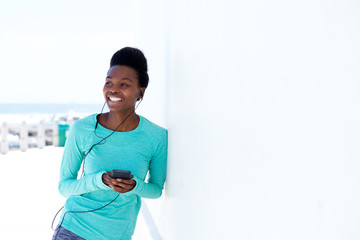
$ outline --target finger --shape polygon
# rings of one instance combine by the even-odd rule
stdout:
[[[108,172],[102,176],[104,176],[104,178],[108,179],[112,179],[111,178],[108,174]]]
[[[120,186],[119,186],[117,182],[112,180],[108,181],[104,181],[105,184],[114,189],[114,188],[118,187],[122,187]]]
[[[128,189],[129,190],[134,188],[135,184],[131,183],[132,184],[121,183],[121,182],[116,185],[119,186],[125,189]]]
[[[122,182],[121,181],[127,182],[125,181],[133,181],[134,175],[130,175],[130,176],[129,180],[128,178],[124,179],[126,178],[118,178],[117,177],[118,181]]]
[[[104,182],[109,185],[110,184],[114,185],[115,183],[116,185],[116,181],[113,181],[113,179],[109,177],[104,177]]]
[[[132,185],[132,183],[126,182],[118,181],[118,179],[111,179],[110,184],[114,185],[116,187],[125,187],[129,185]]]
[[[117,182],[122,182],[123,183],[130,184],[136,181],[133,181],[135,180],[129,179],[117,178],[117,180],[116,178]]]
[[[105,174],[102,175],[102,180],[104,184],[109,185],[110,183],[109,179],[111,179]]]
[[[117,183],[116,179],[113,178],[107,175],[104,175],[103,177],[105,182],[106,181],[108,183],[117,184]]]
[[[110,182],[114,185],[117,186],[118,185],[118,181],[115,179],[111,178]]]

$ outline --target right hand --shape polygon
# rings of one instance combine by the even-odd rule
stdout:
[[[103,174],[102,177],[102,179],[103,183],[110,187],[115,191],[121,193],[123,193],[131,191],[136,185],[136,181],[132,179],[113,178],[109,176],[111,176],[111,172],[107,171],[107,174]],[[131,178],[133,178],[133,175],[131,175]]]

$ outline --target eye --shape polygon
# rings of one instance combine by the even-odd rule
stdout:
[[[120,87],[121,86],[125,86],[123,87],[128,86],[130,86],[126,83],[121,83]]]
[[[107,81],[105,82],[105,86],[110,86],[111,84],[111,82]]]

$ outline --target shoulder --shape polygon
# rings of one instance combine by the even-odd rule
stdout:
[[[167,129],[156,124],[152,122],[146,118],[142,116],[140,116],[142,123],[142,129],[149,137],[154,138],[159,138],[163,140],[166,138],[167,140]]]
[[[142,116],[140,116],[142,123],[142,127],[144,130],[154,132],[161,133],[163,134],[167,132],[167,129],[156,124],[146,118]]]
[[[76,120],[71,126],[70,130],[74,132],[79,132],[93,130],[95,127],[96,122],[96,118],[97,114],[93,114],[89,116]]]

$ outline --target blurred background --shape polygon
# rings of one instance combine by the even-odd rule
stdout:
[[[165,1],[161,0],[149,1],[34,1],[0,1],[0,120],[7,123],[6,128],[25,122],[43,123],[44,128],[52,129],[61,140],[59,124],[66,122],[70,128],[72,120],[100,111],[103,103],[102,87],[112,54],[122,47],[133,46],[142,49],[148,59],[150,83],[138,113],[169,130],[168,178],[163,196],[156,200],[145,200],[141,223],[150,239],[217,239],[278,240],[299,239],[354,240],[360,238],[360,174],[360,81],[360,2],[351,0],[273,1],[214,1]],[[37,233],[48,225],[37,224],[52,216],[63,199],[58,199],[56,186],[58,166],[61,159],[62,147],[46,146],[42,149],[12,150],[0,155],[2,193],[1,202],[6,209],[0,218],[0,232],[13,228],[21,230],[31,221]],[[23,183],[10,184],[16,170],[38,190],[23,192]],[[35,205],[47,198],[48,204]],[[38,177],[45,173],[46,180]]]

